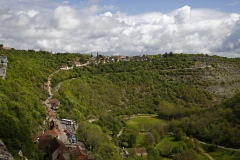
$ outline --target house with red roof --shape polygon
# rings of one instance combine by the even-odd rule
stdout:
[[[148,154],[147,153],[147,152],[146,148],[135,148],[136,155],[141,156]]]
[[[48,130],[43,134],[46,135],[50,135],[57,138],[58,140],[59,138],[59,133],[58,129],[54,128],[52,130]]]
[[[70,148],[70,152],[73,157],[74,160],[96,160],[93,155],[90,155],[90,153],[89,149],[84,141],[78,141],[76,145],[75,146]]]

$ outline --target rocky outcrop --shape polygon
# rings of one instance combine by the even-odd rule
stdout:
[[[7,56],[3,55],[0,55],[0,77],[1,75],[3,79],[5,79],[7,67],[8,59],[7,61]]]
[[[0,140],[0,160],[14,160],[13,156],[10,154],[7,148],[4,143]]]

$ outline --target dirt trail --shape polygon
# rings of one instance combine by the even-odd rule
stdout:
[[[216,159],[212,158],[210,154],[206,153],[203,149],[199,147],[200,148],[198,148],[200,152],[206,156],[211,160],[215,160]]]

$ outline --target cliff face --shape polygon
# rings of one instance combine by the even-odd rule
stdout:
[[[6,56],[2,55],[0,55],[0,77],[1,75],[4,80],[6,75],[7,65],[8,61]]]
[[[0,159],[7,160],[14,160],[13,156],[10,154],[4,143],[0,140]]]

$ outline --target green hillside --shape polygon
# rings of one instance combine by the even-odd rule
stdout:
[[[166,54],[164,55],[146,56],[144,61],[133,60],[104,64],[97,64],[91,63],[90,65],[66,71],[60,71],[52,76],[52,86],[55,87],[61,82],[61,88],[53,96],[61,101],[58,117],[73,119],[84,124],[87,129],[89,124],[82,123],[82,121],[93,118],[99,120],[95,122],[101,129],[95,125],[92,127],[97,129],[100,133],[113,133],[112,141],[117,145],[116,134],[126,125],[124,118],[127,115],[140,114],[158,114],[159,118],[165,119],[171,121],[169,131],[174,132],[180,127],[185,133],[212,143],[226,145],[232,147],[240,147],[238,134],[240,133],[239,116],[240,58],[226,58],[214,56],[209,56],[201,54]],[[0,137],[9,149],[14,155],[21,149],[26,157],[30,159],[42,159],[41,154],[33,145],[31,140],[37,133],[41,132],[41,126],[45,117],[45,112],[42,103],[48,96],[47,92],[42,90],[42,86],[47,80],[49,75],[55,71],[62,65],[67,65],[72,66],[74,61],[86,62],[90,55],[74,54],[52,54],[42,51],[36,52],[32,50],[27,51],[21,50],[3,51],[3,53],[8,59],[8,67],[5,81],[0,78]],[[96,148],[96,153],[101,154],[105,152],[101,148]],[[82,135],[83,130],[79,130],[79,135]],[[106,142],[104,146],[111,144]],[[117,149],[114,147],[114,154]]]
[[[66,80],[56,96],[63,101],[62,106],[67,113],[68,107],[77,107],[83,111],[81,113],[85,116],[98,113],[98,110],[111,110],[118,115],[123,114],[146,113],[154,113],[158,110],[161,103],[169,102],[175,104],[186,114],[196,109],[205,109],[219,104],[224,100],[234,95],[239,92],[240,81],[239,68],[239,59],[229,59],[218,57],[209,57],[202,55],[188,55],[180,54],[172,57],[164,58],[159,58],[159,56],[155,56],[150,61],[140,61],[120,62],[112,64],[106,64],[94,65],[69,71],[61,71],[54,76],[52,81],[54,85],[64,80]]]

